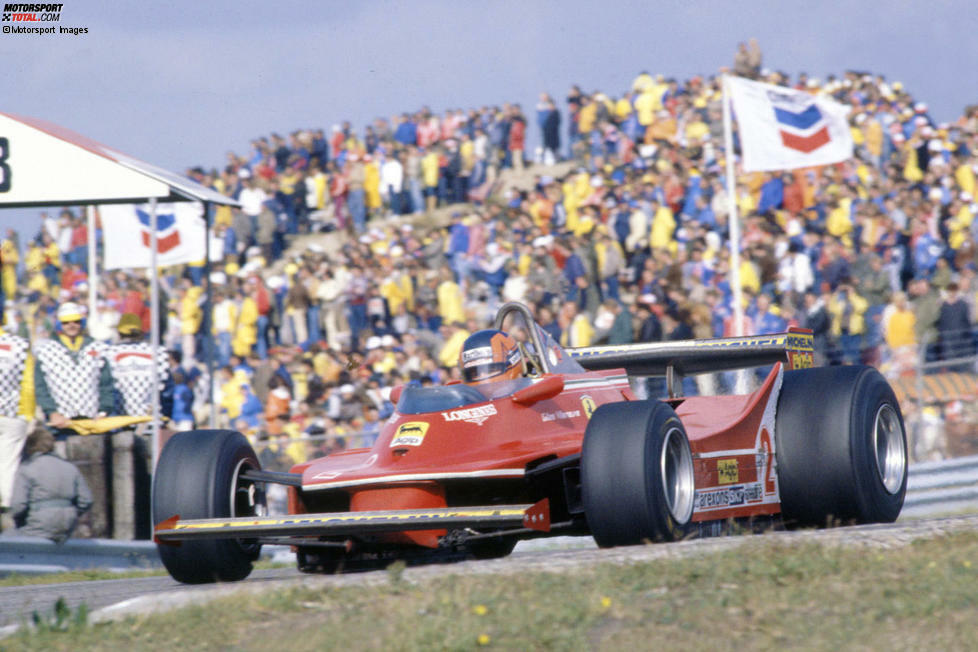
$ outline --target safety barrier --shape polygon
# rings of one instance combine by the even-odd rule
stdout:
[[[978,455],[910,465],[907,495],[902,513],[902,517],[917,517],[978,509]]]
[[[71,539],[60,545],[44,538],[19,536],[5,534],[0,540],[0,576],[14,573],[23,574],[39,574],[94,569],[120,572],[161,567],[155,544],[150,541],[122,541],[102,539]]]
[[[61,545],[55,544],[46,539],[5,535],[0,538],[0,576],[16,573],[25,574],[37,574],[89,569],[96,569],[120,572],[161,567],[155,544],[149,541],[122,541],[99,539],[72,539]],[[907,494],[901,518],[912,518],[974,510],[978,509],[978,456],[912,464],[909,470]],[[262,556],[278,561],[292,558],[286,546],[266,546]]]

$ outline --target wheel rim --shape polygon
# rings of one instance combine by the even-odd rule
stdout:
[[[248,470],[254,470],[254,465],[246,458],[239,461],[236,466],[232,477],[230,502],[231,510],[230,517],[253,516],[263,516],[267,515],[264,493],[261,488],[252,481],[242,478],[243,473]]]
[[[686,524],[691,517],[693,509],[694,483],[692,458],[687,439],[679,428],[672,428],[665,435],[660,461],[660,466],[664,497],[671,517],[680,524]]]
[[[230,501],[231,517],[254,516],[260,517],[267,515],[267,507],[263,488],[252,481],[244,479],[242,476],[245,471],[255,469],[254,465],[248,458],[238,461],[232,477]],[[247,551],[257,553],[258,544],[256,539],[238,539],[238,544]]]
[[[906,468],[906,455],[904,443],[903,430],[898,416],[892,405],[885,403],[879,409],[876,415],[873,434],[873,443],[877,470],[881,481],[888,493],[895,494],[899,491],[903,484]]]

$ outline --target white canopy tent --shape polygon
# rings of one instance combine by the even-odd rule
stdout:
[[[203,201],[209,243],[209,204],[238,206],[237,201],[184,177],[131,157],[63,127],[39,119],[0,112],[0,209],[53,206],[88,206],[89,237],[89,278],[95,279],[94,232],[93,206],[108,203],[151,203],[151,255],[145,266],[151,270],[151,343],[157,347],[160,338],[159,327],[156,202]],[[158,395],[154,395],[153,459],[158,458]],[[89,284],[89,310],[94,313],[96,282]],[[205,259],[207,270],[205,277],[209,278],[209,254]]]
[[[159,202],[197,201],[238,206],[236,201],[186,178],[131,157],[68,129],[42,120],[0,112],[0,188],[0,208],[81,205],[94,205],[108,203],[140,203],[155,199]]]

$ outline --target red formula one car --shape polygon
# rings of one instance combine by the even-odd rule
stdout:
[[[603,547],[721,534],[729,523],[786,527],[895,521],[902,507],[907,479],[906,437],[900,410],[891,387],[875,369],[862,366],[812,368],[812,335],[806,331],[747,337],[564,350],[534,322],[525,306],[509,303],[500,309],[495,325],[517,339],[523,359],[520,377],[485,384],[395,388],[391,395],[396,408],[372,448],[345,451],[295,466],[289,473],[263,471],[246,437],[233,431],[201,430],[174,435],[161,454],[153,482],[155,535],[164,565],[175,579],[189,583],[240,580],[248,575],[263,543],[292,545],[301,571],[329,572],[381,565],[397,558],[412,562],[507,556],[519,539],[560,534],[590,535]],[[680,396],[683,376],[773,364],[760,388],[747,395]],[[666,376],[667,398],[638,401],[628,376]],[[263,497],[268,483],[287,484],[289,515],[267,515]]]

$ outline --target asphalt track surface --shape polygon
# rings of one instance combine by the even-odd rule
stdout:
[[[787,532],[771,532],[760,535],[732,536],[601,550],[597,549],[590,538],[561,538],[557,544],[545,539],[522,545],[508,558],[490,561],[477,561],[407,568],[403,576],[406,581],[415,582],[455,574],[509,574],[538,571],[567,572],[601,563],[624,564],[705,554],[751,545],[756,542],[773,541],[789,545],[794,542],[821,542],[828,545],[887,548],[905,545],[915,540],[930,538],[951,532],[978,531],[978,513],[958,516],[902,521],[892,524]],[[106,621],[198,604],[239,592],[252,593],[299,586],[326,587],[382,584],[389,581],[385,570],[334,576],[301,575],[294,567],[256,571],[247,580],[232,584],[197,586],[181,585],[167,576],[130,579],[106,580],[0,588],[0,635],[30,618],[32,612],[50,616],[57,601],[62,598],[72,610],[85,602],[90,612],[92,621]]]

